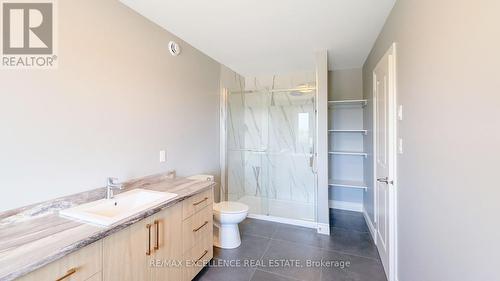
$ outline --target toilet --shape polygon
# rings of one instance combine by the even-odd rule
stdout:
[[[225,201],[218,203],[214,203],[213,208],[214,230],[214,246],[225,249],[233,249],[239,247],[241,243],[241,241],[238,224],[244,220],[248,215],[249,207],[242,203],[230,201]],[[210,175],[197,175],[189,177],[187,179],[214,181],[214,176]]]
[[[232,249],[240,246],[241,242],[238,224],[244,220],[247,216],[249,209],[247,205],[238,202],[226,201],[214,204],[214,224],[215,228],[214,235],[214,246],[225,249]]]

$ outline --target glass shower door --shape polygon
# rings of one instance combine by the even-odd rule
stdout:
[[[268,202],[269,202],[268,215],[300,220],[315,221],[316,183],[313,167],[316,119],[315,114],[315,92],[285,91],[276,91],[270,94],[269,114],[268,153],[268,172],[267,184],[269,192]]]
[[[315,114],[315,91],[302,92],[298,91],[263,90],[229,93],[227,108],[228,115],[227,120],[227,149],[228,199],[245,203],[250,207],[250,214],[256,216],[266,216],[279,217],[298,220],[315,221],[316,199],[316,182],[313,167],[315,128],[316,121]]]
[[[228,114],[226,124],[228,134],[227,139],[228,146],[227,151],[228,195],[228,199],[232,201],[238,201],[247,204],[250,209],[250,214],[255,215],[268,215],[269,211],[269,206],[267,198],[267,181],[268,177],[267,160],[268,118],[268,110],[269,98],[264,91],[248,91],[244,92],[236,92],[230,93],[227,99],[227,110]]]

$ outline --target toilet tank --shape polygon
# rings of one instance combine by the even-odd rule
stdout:
[[[187,179],[196,180],[201,180],[215,182],[215,177],[214,175],[198,174],[200,175],[195,175],[187,177]],[[216,183],[215,187],[214,188],[214,202],[220,202],[221,198],[220,193],[220,185]]]
[[[204,180],[213,182],[215,181],[215,177],[212,175],[198,174],[200,175],[195,175],[187,177],[187,179],[196,180]]]

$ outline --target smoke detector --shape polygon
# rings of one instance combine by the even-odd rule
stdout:
[[[177,56],[181,53],[181,49],[178,43],[174,42],[175,41],[171,41],[168,43],[168,47],[170,52],[173,56]]]

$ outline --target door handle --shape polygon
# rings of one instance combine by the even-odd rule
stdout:
[[[208,224],[208,221],[205,221],[202,225],[194,229],[193,228],[193,232],[197,232],[198,231],[206,225]]]
[[[203,257],[205,257],[205,255],[210,251],[206,250],[205,250],[201,256],[196,260],[195,264],[198,264],[199,261],[202,260]]]
[[[154,224],[156,228],[156,241],[155,241],[156,243],[154,247],[154,250],[158,250],[159,248],[159,220],[155,220],[154,223]]]
[[[68,270],[65,275],[55,280],[57,281],[61,281],[67,278],[75,273],[76,273],[77,269],[78,268],[72,268]]]
[[[148,248],[146,252],[147,257],[148,256],[151,255],[151,224],[147,224],[146,227],[148,230]]]
[[[208,200],[208,197],[205,197],[205,198],[197,202],[193,203],[193,206],[196,206],[202,203],[207,200]]]
[[[377,181],[383,183],[387,184],[391,184],[392,186],[393,182],[392,180],[389,181],[388,177],[384,177],[382,178],[377,178]]]

